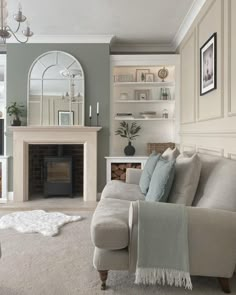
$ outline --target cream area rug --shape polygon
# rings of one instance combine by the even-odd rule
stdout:
[[[61,233],[53,238],[40,235],[30,234],[25,235],[13,230],[6,229],[0,231],[0,241],[2,253],[0,260],[0,295],[224,295],[219,286],[216,278],[196,277],[192,277],[193,290],[189,291],[179,288],[167,286],[140,286],[134,284],[135,276],[125,271],[109,271],[107,284],[109,288],[105,291],[100,291],[100,282],[98,274],[93,265],[93,252],[94,248],[90,236],[90,228],[92,212],[80,211],[74,211],[67,214],[83,216],[83,222],[74,222],[66,225],[61,228]],[[230,280],[232,295],[236,293],[236,276]]]
[[[81,216],[69,216],[62,213],[55,212],[49,213],[42,210],[33,210],[31,211],[27,211],[10,213],[0,218],[0,229],[7,229],[12,228],[22,233],[40,233],[45,236],[56,236],[59,232],[59,228],[68,223],[81,220]]]

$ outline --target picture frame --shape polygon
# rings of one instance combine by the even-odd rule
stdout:
[[[136,69],[136,82],[145,82],[145,74],[150,73],[150,69]]]
[[[202,96],[216,89],[217,87],[217,33],[214,33],[202,46],[200,49],[200,95]]]
[[[70,115],[72,115],[72,125],[74,125],[74,111],[65,111],[59,110],[58,113],[58,125],[61,126],[70,126],[71,124]]]
[[[154,82],[155,77],[153,73],[146,73],[145,76],[145,82]]]
[[[150,95],[150,90],[148,89],[137,89],[139,90],[135,90],[135,100],[148,100]]]

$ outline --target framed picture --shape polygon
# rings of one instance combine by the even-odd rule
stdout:
[[[136,69],[136,82],[145,82],[145,75],[148,73],[150,73],[150,70],[148,69]]]
[[[70,116],[72,116],[72,124],[74,124],[74,111],[58,111],[58,125],[61,126],[66,126],[71,125],[71,120]]]
[[[154,74],[152,73],[146,73],[145,76],[145,82],[154,82]]]
[[[150,90],[148,89],[143,89],[141,90],[135,90],[135,100],[148,100],[149,98]]]
[[[215,32],[205,43],[200,49],[200,94],[201,96],[217,88],[217,35]]]

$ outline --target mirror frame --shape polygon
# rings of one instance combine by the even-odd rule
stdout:
[[[85,126],[85,80],[84,71],[82,66],[80,62],[72,55],[66,52],[58,50],[54,50],[52,51],[48,51],[40,55],[35,59],[31,65],[28,73],[27,84],[27,126],[34,126],[29,124],[29,113],[30,107],[29,109],[30,99],[30,90],[31,74],[34,67],[39,60],[45,56],[52,53],[58,54],[59,53],[63,54],[69,57],[76,62],[79,67],[81,70],[83,78],[82,86],[84,91],[83,92],[82,116],[82,123],[80,124],[74,124],[68,126]],[[42,110],[43,90],[43,84],[41,87],[40,109],[40,124],[36,126],[47,126],[42,124]],[[48,65],[42,73],[41,82],[42,84],[44,73],[45,75],[46,70],[53,66],[59,65],[61,64],[55,63],[50,64],[52,65]],[[71,111],[71,106],[72,102],[71,100],[69,104]],[[48,125],[51,126],[57,126],[62,127],[59,125]],[[64,69],[67,70],[66,66]]]

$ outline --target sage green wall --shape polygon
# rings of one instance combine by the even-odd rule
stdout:
[[[106,167],[104,158],[109,152],[109,107],[110,85],[109,44],[28,44],[24,45],[20,44],[9,44],[7,47],[7,102],[17,101],[26,105],[27,97],[27,78],[29,69],[33,61],[40,55],[47,51],[56,50],[64,51],[72,55],[79,60],[84,70],[85,76],[85,111],[86,125],[89,125],[88,114],[89,105],[92,105],[93,109],[93,117],[92,124],[96,124],[95,112],[96,106],[96,102],[100,100],[100,124],[102,128],[98,135],[98,190],[100,193],[105,184]],[[13,186],[12,159],[11,157],[9,168],[9,191],[13,191]],[[7,151],[8,155],[12,155],[12,135],[8,133],[7,140]]]

